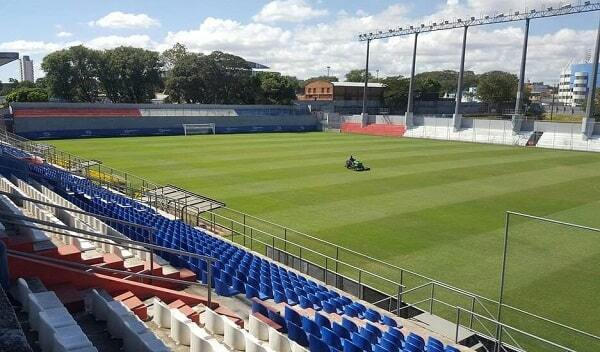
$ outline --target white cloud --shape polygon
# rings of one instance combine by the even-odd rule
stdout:
[[[253,55],[258,52],[272,50],[270,49],[285,47],[287,42],[292,39],[290,32],[281,28],[258,23],[243,24],[237,21],[220,19],[210,17],[205,19],[198,29],[186,31],[181,31],[173,33],[169,32],[163,44],[169,47],[178,42],[185,45],[193,51],[206,52],[217,50],[228,51],[242,55]]]
[[[139,14],[125,13],[118,11],[114,11],[99,19],[88,23],[91,26],[106,28],[116,29],[139,28],[147,28],[160,26],[160,22],[157,20],[145,14]]]
[[[61,31],[56,34],[57,37],[62,38],[66,38],[71,37],[74,35],[70,32],[64,31]]]
[[[215,50],[227,51],[267,65],[276,70],[303,78],[324,74],[327,66],[331,66],[332,73],[341,77],[349,70],[364,67],[365,44],[357,41],[356,35],[361,32],[387,28],[392,24],[404,25],[417,24],[427,20],[410,17],[412,8],[404,5],[393,5],[378,13],[355,15],[344,13],[321,23],[312,24],[309,31],[304,23],[285,27],[274,24],[244,23],[224,19],[208,18],[197,29],[169,33],[159,48],[163,50],[177,42],[184,44],[194,51],[209,52]],[[516,73],[519,67],[523,32],[522,24],[517,24],[497,27],[474,27],[469,30],[466,64],[467,68],[480,73],[492,70],[503,70]],[[587,48],[592,47],[595,36],[594,31],[564,29],[545,35],[530,35],[529,63],[527,67],[527,78],[538,80],[556,81],[562,67],[572,59],[581,57]],[[461,36],[458,30],[423,34],[419,38],[417,72],[446,69],[457,70],[459,65]],[[380,75],[407,75],[410,70],[413,36],[374,41],[371,47],[371,70],[380,69]],[[449,13],[463,16],[482,4],[504,4],[504,1],[482,0],[461,0],[451,9],[445,6],[426,18],[438,21]]]
[[[148,49],[153,49],[157,44],[151,40],[151,38],[147,35],[142,35],[120,36],[113,35],[111,36],[106,36],[98,37],[84,43],[85,46],[96,49],[108,49],[117,47],[122,46],[130,46],[143,48]]]
[[[48,53],[54,51],[59,50],[64,47],[58,43],[39,41],[15,40],[17,41],[13,41],[0,43],[0,50],[9,51],[13,51],[27,54],[31,54]]]
[[[327,10],[313,8],[304,0],[275,0],[268,3],[262,8],[258,14],[253,17],[254,21],[264,23],[287,22],[302,22],[324,16],[328,14]]]

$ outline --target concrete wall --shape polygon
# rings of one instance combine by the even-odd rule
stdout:
[[[562,133],[569,134],[581,134],[581,123],[562,123],[550,122],[536,121],[534,124],[534,130],[542,132]]]

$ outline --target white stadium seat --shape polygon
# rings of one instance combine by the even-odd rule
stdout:
[[[20,278],[18,278],[16,283],[17,291],[17,295],[16,299],[22,304],[22,307],[25,312],[28,312],[28,294],[32,293],[27,283],[24,279]]]
[[[40,346],[43,352],[52,351],[54,343],[54,335],[59,328],[73,325],[77,325],[77,323],[73,318],[66,308],[56,308],[43,311],[39,313],[39,331],[38,338]]]
[[[163,302],[159,299],[155,297],[153,307],[153,322],[157,324],[161,328],[171,328],[171,311],[169,307]]]
[[[245,351],[246,347],[246,337],[247,333],[236,324],[232,321],[226,317],[223,317],[224,337],[224,341],[227,346],[234,350],[241,351]]]
[[[72,325],[57,329],[54,335],[55,339],[53,348],[53,352],[59,352],[78,351],[84,348],[93,348],[93,346],[81,329],[78,325]]]
[[[85,303],[86,311],[90,312],[94,316],[97,321],[107,321],[108,307],[107,302],[114,300],[102,291],[100,291],[93,289],[85,298]]]
[[[201,328],[195,324],[189,324],[190,334],[190,352],[213,352],[214,350],[212,345],[209,340],[212,337],[207,333],[205,329]]]
[[[279,352],[292,352],[289,338],[276,330],[270,326],[269,331],[269,345],[272,350]]]
[[[308,352],[309,350],[304,347],[293,341],[290,341],[291,351],[294,352]]]
[[[249,317],[249,331],[251,335],[260,340],[265,341],[269,341],[269,326],[258,318],[251,314]]]
[[[39,332],[39,313],[42,311],[55,308],[64,308],[63,304],[60,301],[54,292],[48,291],[47,292],[33,293],[28,294],[28,298],[29,312],[28,316],[31,329]]]
[[[119,301],[112,301],[107,303],[108,308],[107,319],[107,329],[110,334],[113,338],[117,338],[121,339],[124,335],[124,322],[125,318],[133,316],[133,313],[128,309]]]
[[[139,336],[144,334],[149,331],[145,324],[136,316],[134,315],[129,317],[124,318],[124,326],[123,343],[124,341],[123,350],[126,352],[136,352],[142,350],[142,345]]]
[[[248,352],[269,352],[272,350],[262,345],[260,341],[255,337],[249,334],[246,334],[246,347],[245,351]]]
[[[190,330],[188,325],[193,321],[186,317],[182,312],[175,308],[171,308],[171,330],[170,337],[178,344],[189,346],[190,344]]]
[[[204,311],[205,323],[205,327],[211,334],[222,335],[224,334],[223,318],[218,314],[209,308]]]

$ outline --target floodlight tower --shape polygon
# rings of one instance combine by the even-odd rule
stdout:
[[[443,21],[427,25],[411,26],[406,28],[398,27],[392,28],[386,31],[378,31],[360,34],[358,40],[367,42],[367,53],[372,40],[414,35],[414,41],[410,81],[406,114],[406,126],[410,128],[412,124],[413,113],[414,77],[415,73],[417,46],[419,34],[423,33],[461,28],[463,29],[463,42],[459,75],[457,86],[456,103],[454,115],[454,128],[460,128],[461,112],[462,88],[464,77],[464,67],[467,33],[469,27],[513,22],[525,21],[525,31],[519,75],[519,82],[518,91],[513,118],[514,122],[513,127],[515,133],[520,130],[521,117],[524,112],[523,107],[524,85],[530,20],[591,12],[600,11],[600,1],[584,1],[577,5],[566,4],[559,7],[550,7],[540,10],[529,10],[506,13],[498,13],[492,16],[488,15],[477,18],[473,17],[469,19],[458,19],[454,21]],[[597,73],[598,67],[598,52],[600,41],[596,46],[596,58],[594,66]],[[588,115],[592,116],[593,107],[587,109]],[[366,107],[363,103],[363,115],[366,114]],[[588,131],[589,127],[583,126],[584,131]],[[588,106],[593,98],[588,98]],[[588,117],[585,121],[592,121]],[[365,82],[365,91],[368,86]]]

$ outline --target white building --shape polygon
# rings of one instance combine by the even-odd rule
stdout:
[[[20,61],[20,69],[21,81],[25,81],[34,82],[34,77],[33,62],[30,58],[29,56],[23,56],[23,57]]]
[[[559,81],[558,99],[559,103],[570,106],[573,100],[573,93],[571,87],[571,72],[570,68],[568,69],[564,69],[561,73]]]
[[[587,100],[588,86],[588,72],[582,71],[580,72],[575,72],[572,87],[573,92],[572,95],[572,100],[573,98],[572,104],[578,106],[585,105]]]
[[[582,64],[574,64],[562,71],[559,82],[559,102],[568,106],[585,106],[587,101],[587,97],[591,89],[593,69],[592,64],[588,63],[584,63]],[[598,80],[597,85],[600,86],[600,80]]]

